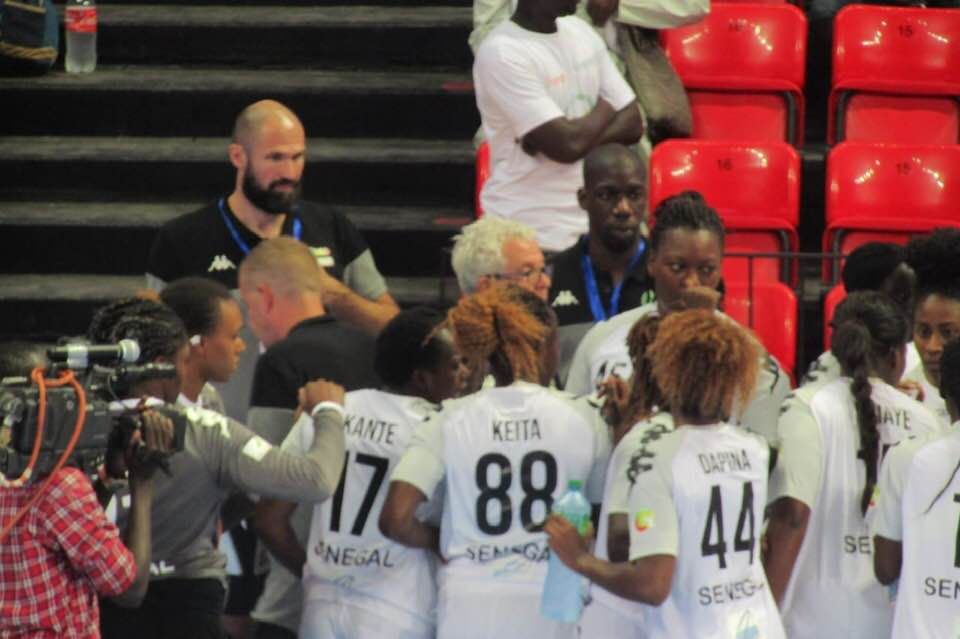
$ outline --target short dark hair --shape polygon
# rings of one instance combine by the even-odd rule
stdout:
[[[847,256],[842,269],[841,278],[845,289],[848,293],[863,290],[880,290],[884,282],[900,264],[905,261],[906,254],[903,247],[895,243],[869,242],[858,247]]]
[[[444,320],[444,315],[437,310],[427,307],[416,307],[402,311],[387,324],[377,337],[374,367],[376,374],[387,385],[396,388],[404,386],[411,378],[415,370],[431,368],[438,363],[443,353],[441,342],[434,337],[435,330]]]
[[[907,244],[905,260],[913,269],[916,275],[916,287],[915,300],[919,303],[930,294],[936,294],[955,300],[960,300],[960,228],[937,228],[928,234],[915,237]]]
[[[213,331],[220,319],[220,302],[233,299],[228,289],[219,282],[207,278],[197,277],[186,277],[171,282],[160,293],[160,300],[173,310],[181,318],[189,335],[207,335]]]
[[[701,194],[695,191],[685,191],[681,193],[662,200],[656,208],[652,216],[656,220],[650,235],[650,247],[652,252],[656,252],[661,244],[664,236],[668,231],[676,229],[686,229],[694,231],[704,230],[712,233],[717,236],[719,242],[722,248],[725,241],[725,229],[722,221],[716,211],[708,205]]]
[[[112,303],[99,309],[95,314],[88,330],[88,339],[95,344],[106,344],[115,343],[122,339],[134,339],[139,343],[141,353],[138,362],[151,362],[159,357],[172,358],[188,339],[185,327],[178,315],[170,308],[156,301],[140,298],[127,298]]]

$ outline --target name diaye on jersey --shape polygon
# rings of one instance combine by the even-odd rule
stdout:
[[[540,427],[537,417],[532,419],[510,420],[494,420],[492,424],[492,437],[493,441],[511,442],[528,441],[532,439],[542,440]]]
[[[717,472],[725,472],[750,470],[751,466],[747,452],[743,449],[736,451],[724,451],[713,453],[702,453],[697,455],[700,464],[702,469],[705,474],[711,474]]]
[[[321,540],[313,548],[314,554],[326,562],[344,566],[351,566],[362,567],[375,566],[383,568],[391,568],[396,567],[391,561],[389,548],[360,548],[345,546],[339,546],[325,542]]]
[[[397,424],[383,420],[355,415],[347,414],[344,418],[344,429],[346,434],[366,439],[378,443],[393,444],[396,433]]]
[[[877,421],[881,424],[890,424],[904,429],[909,431],[911,428],[909,421],[909,413],[904,409],[877,404],[875,410]]]

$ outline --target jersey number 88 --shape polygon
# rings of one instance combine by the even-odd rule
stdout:
[[[501,535],[511,529],[513,506],[508,492],[512,483],[513,470],[510,460],[502,453],[487,453],[479,458],[476,468],[476,483],[480,492],[476,504],[476,519],[479,530],[488,535]],[[545,514],[549,514],[552,504],[553,493],[557,486],[557,464],[555,459],[548,451],[537,450],[527,453],[520,461],[520,480],[524,496],[520,504],[520,523],[527,531],[536,532],[541,531],[545,521],[533,522],[533,509],[536,502],[544,503]],[[544,471],[543,486],[533,486],[533,474],[534,464],[542,464]],[[490,502],[497,502],[500,506],[500,516],[495,521],[491,521],[488,510]],[[499,469],[499,478],[494,482],[490,481],[489,470],[492,465]]]

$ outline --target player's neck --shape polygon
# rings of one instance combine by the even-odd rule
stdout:
[[[610,274],[614,284],[620,283],[624,277],[632,259],[636,252],[639,241],[639,236],[632,246],[623,251],[617,252],[610,250],[596,235],[590,234],[588,242],[588,250],[595,272],[605,272]]]
[[[206,381],[196,374],[188,373],[184,375],[180,392],[185,397],[190,401],[195,404],[199,401],[201,391]]]
[[[723,422],[725,420],[718,416],[710,417],[692,416],[686,415],[679,411],[671,411],[674,421],[675,427],[686,426],[703,426],[715,424]]]
[[[228,203],[231,211],[244,226],[262,238],[267,239],[275,238],[280,236],[285,219],[285,214],[273,214],[262,211],[246,198],[242,191],[236,190],[228,197]]]

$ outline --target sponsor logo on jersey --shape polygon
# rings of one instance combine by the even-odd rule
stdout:
[[[154,576],[161,576],[171,574],[176,570],[175,566],[169,565],[163,560],[150,564],[150,573]]]
[[[635,526],[638,532],[644,532],[655,526],[655,515],[653,511],[649,509],[641,509],[636,513],[635,520]]]
[[[570,290],[561,290],[552,303],[552,307],[569,306],[578,305],[581,303]]]
[[[336,264],[331,251],[328,247],[317,247],[309,246],[310,250],[316,259],[319,266],[325,268],[333,267]]]
[[[215,255],[208,269],[208,272],[220,271],[235,270],[237,266],[225,255]]]
[[[878,485],[875,485],[872,492],[868,507],[868,509],[876,507],[880,494],[880,490]]]
[[[742,613],[737,623],[735,635],[735,639],[759,639],[760,635],[760,631],[758,625],[754,620],[750,610],[747,610]]]

